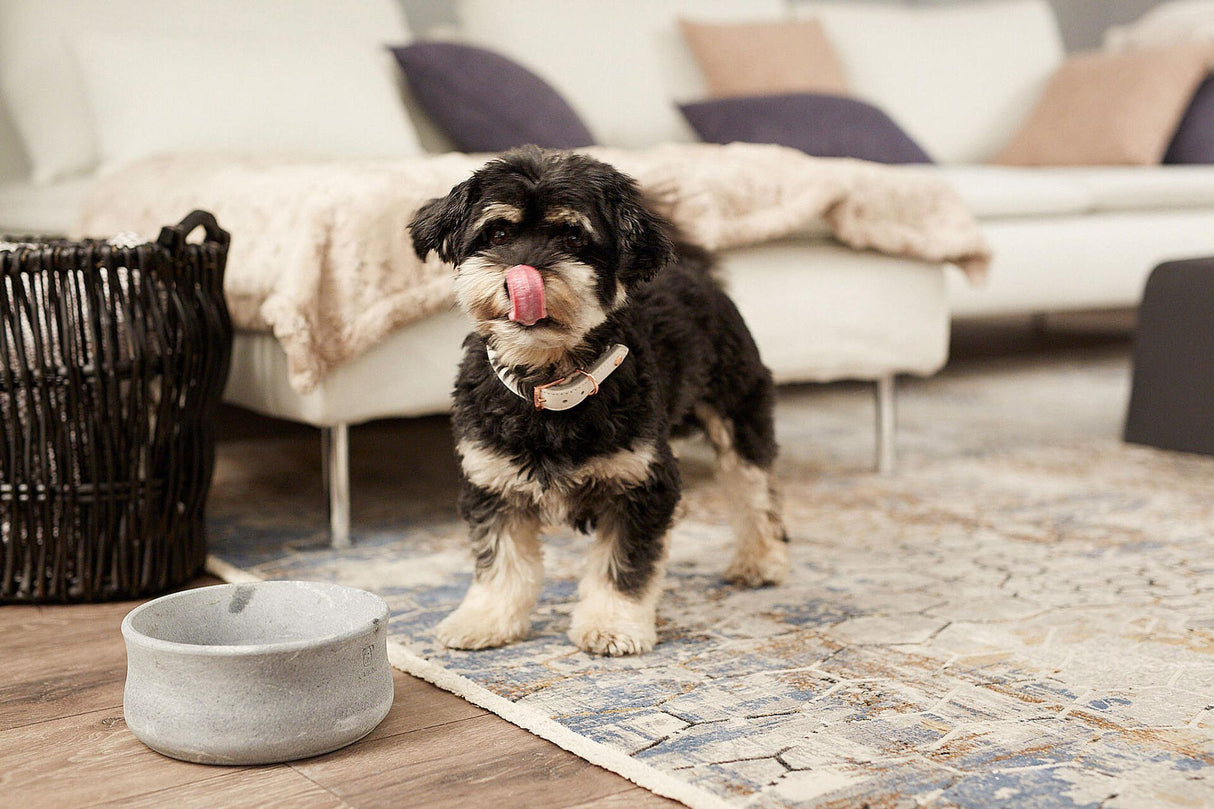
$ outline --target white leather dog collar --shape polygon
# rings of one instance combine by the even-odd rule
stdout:
[[[486,348],[490,364],[500,381],[510,390],[522,399],[531,401],[536,409],[558,411],[571,409],[599,391],[599,386],[623,361],[629,352],[628,348],[621,344],[613,344],[587,369],[578,369],[566,377],[535,387],[531,397],[525,394],[511,372],[499,362],[495,352],[490,348]]]

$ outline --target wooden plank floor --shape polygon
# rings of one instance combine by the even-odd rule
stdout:
[[[627,807],[631,809],[678,806],[554,746],[461,699],[394,670],[395,702],[386,720],[366,738],[342,750],[312,759],[260,767],[220,767],[189,764],[166,758],[143,746],[125,726],[121,712],[126,656],[119,628],[123,616],[139,602],[56,606],[0,606],[0,806],[55,809],[89,807],[290,807],[296,809],[339,807]],[[194,585],[218,583],[213,579],[199,579]]]

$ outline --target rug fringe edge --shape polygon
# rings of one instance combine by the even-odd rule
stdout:
[[[693,809],[736,809],[736,805],[728,803],[716,795],[687,782],[680,781],[619,751],[575,733],[544,714],[513,702],[414,653],[398,641],[388,641],[389,662],[395,667],[479,706],[591,763],[609,770],[654,793],[683,803]]]

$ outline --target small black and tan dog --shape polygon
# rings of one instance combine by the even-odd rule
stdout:
[[[586,155],[522,148],[490,162],[446,195],[423,206],[410,225],[416,251],[423,259],[433,251],[456,267],[456,302],[474,323],[455,385],[453,423],[463,475],[459,509],[469,524],[476,561],[474,580],[459,608],[437,626],[438,639],[453,648],[474,649],[498,646],[527,636],[544,574],[539,536],[542,527],[566,523],[595,536],[568,636],[586,652],[613,655],[644,653],[656,643],[655,608],[662,589],[669,528],[680,497],[680,475],[668,439],[701,429],[716,449],[720,472],[736,499],[737,550],[725,577],[750,586],[780,582],[789,568],[788,546],[769,473],[777,451],[773,433],[773,382],[739,313],[712,277],[710,256],[698,249],[677,243],[672,224],[645,205],[635,180]]]

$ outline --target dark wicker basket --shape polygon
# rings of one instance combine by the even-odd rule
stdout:
[[[194,211],[177,226],[164,227],[156,243],[126,244],[119,241],[23,241],[0,251],[0,602],[91,601],[142,596],[172,588],[200,572],[206,557],[204,507],[214,463],[213,422],[229,367],[232,331],[222,289],[229,237],[208,212]],[[206,232],[203,243],[187,243],[186,237],[199,226]]]

